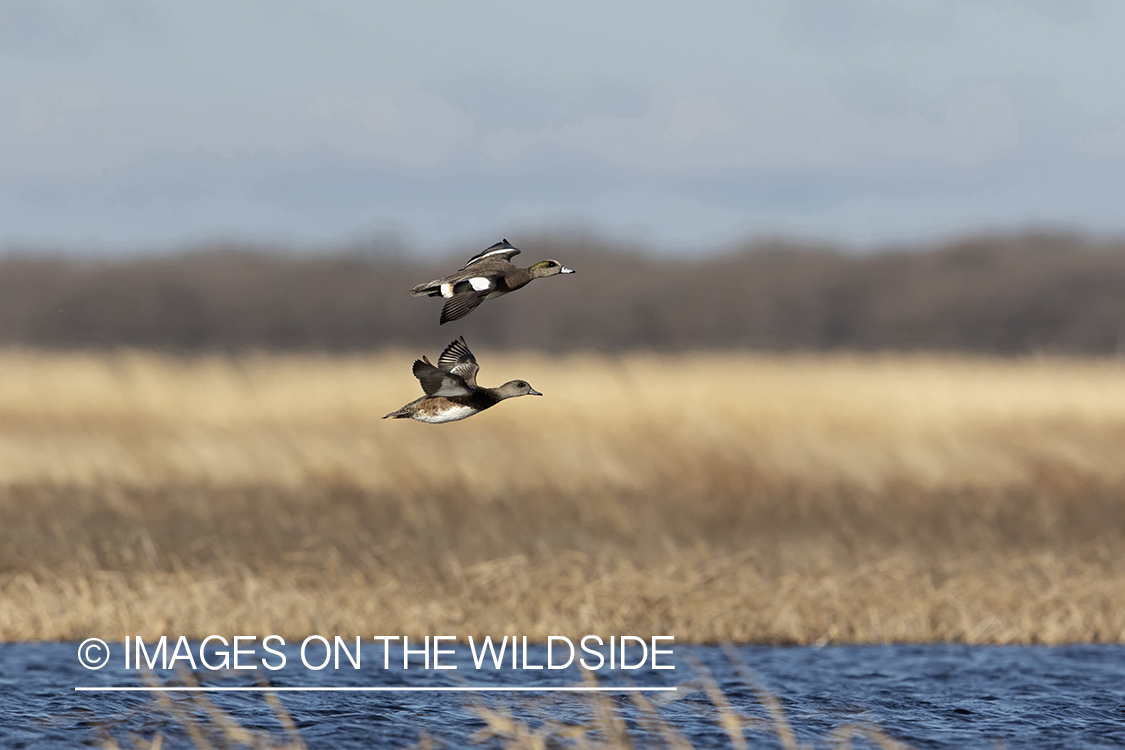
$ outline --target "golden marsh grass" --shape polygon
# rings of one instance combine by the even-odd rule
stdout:
[[[171,357],[139,352],[104,354],[7,350],[0,360],[0,640],[177,635],[353,633],[493,635],[673,634],[682,642],[948,641],[995,642],[1125,641],[1125,366],[1117,361],[900,356],[645,355],[548,357],[477,352],[485,385],[522,377],[547,396],[513,400],[463,422],[439,426],[380,419],[419,393],[408,364],[420,351],[361,356],[279,355]]]

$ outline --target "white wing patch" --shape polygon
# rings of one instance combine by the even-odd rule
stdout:
[[[443,396],[447,397],[454,396],[462,396],[470,394],[471,390],[464,385],[461,378],[454,378],[446,376],[442,378],[441,386],[435,391],[430,396]]]
[[[485,291],[492,288],[493,282],[488,277],[473,277],[467,280],[475,291]]]
[[[466,265],[467,267],[472,264],[494,255],[507,253],[518,254],[519,250],[510,246],[504,246],[495,249],[487,250],[470,259]]]

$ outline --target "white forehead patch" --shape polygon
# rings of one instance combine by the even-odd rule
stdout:
[[[468,280],[470,284],[475,291],[484,291],[492,288],[492,282],[489,278],[483,277],[473,277]]]

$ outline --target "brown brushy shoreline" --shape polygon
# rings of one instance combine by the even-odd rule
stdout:
[[[524,377],[547,396],[514,400],[464,422],[441,426],[379,420],[382,415],[416,396],[408,362],[420,352],[346,356],[277,355],[168,357],[138,352],[64,354],[8,349],[0,357],[0,640],[219,634],[501,635],[672,634],[678,642],[959,641],[974,643],[1125,642],[1125,367],[1113,360],[881,356],[627,355],[619,357],[478,354],[483,384]]]
[[[577,270],[577,276],[536,284],[536,291],[479,307],[462,327],[474,347],[517,350],[614,352],[638,346],[677,352],[751,347],[765,351],[915,350],[1103,355],[1125,352],[1125,241],[1056,233],[1031,232],[969,235],[932,244],[844,250],[830,245],[759,239],[713,252],[689,247],[662,254],[584,234],[555,233],[511,237],[524,252],[517,260],[528,263],[552,257]],[[95,252],[51,254],[45,247],[0,255],[0,346],[60,348],[123,346],[189,352],[254,350],[361,352],[426,342],[428,350],[449,341],[436,324],[441,305],[435,300],[410,300],[407,291],[417,283],[449,274],[480,248],[460,248],[444,259],[382,247],[287,250],[222,243],[107,258]]]

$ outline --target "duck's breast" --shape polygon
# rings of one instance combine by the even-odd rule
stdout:
[[[415,420],[427,423],[442,423],[462,420],[476,413],[480,410],[471,406],[460,404],[445,403],[445,404],[427,406],[423,405],[413,416]]]

